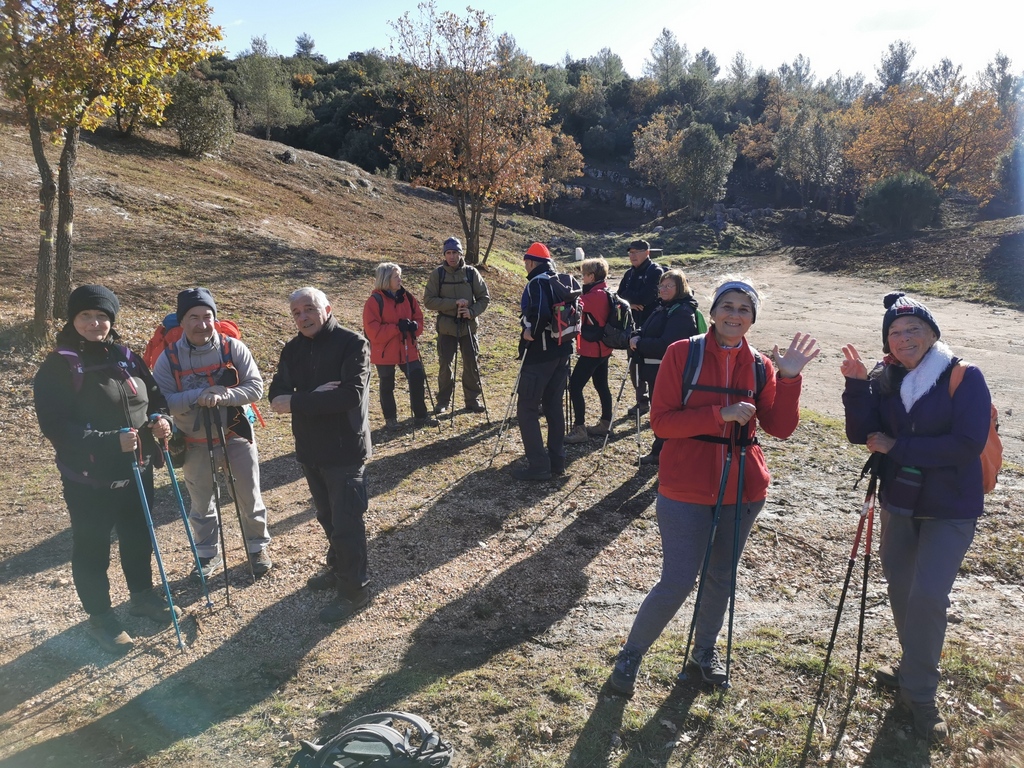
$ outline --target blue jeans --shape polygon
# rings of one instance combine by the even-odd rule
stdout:
[[[658,494],[656,510],[663,551],[663,561],[661,578],[644,600],[633,623],[625,648],[642,654],[646,652],[677,613],[695,585],[701,569],[711,533],[714,507],[675,501]],[[696,623],[694,645],[705,649],[714,645],[723,624],[731,591],[735,522],[735,503],[722,506]],[[741,554],[752,526],[765,502],[761,501],[742,503],[739,530],[739,550]]]

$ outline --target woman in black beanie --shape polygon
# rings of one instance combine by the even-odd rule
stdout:
[[[121,564],[131,595],[129,613],[165,624],[171,622],[170,610],[161,591],[154,589],[151,564],[152,544],[132,472],[132,454],[141,453],[143,483],[150,502],[153,494],[152,457],[160,455],[155,440],[170,436],[170,423],[164,418],[148,421],[152,412],[166,413],[166,403],[143,360],[118,343],[119,336],[112,327],[119,311],[118,298],[108,289],[97,284],[78,287],[69,297],[67,323],[57,335],[57,348],[46,357],[34,380],[36,414],[42,431],[54,446],[73,536],[72,571],[77,594],[89,616],[88,631],[106,651],[122,655],[132,647],[133,640],[123,628],[111,607],[108,575],[111,529],[117,530]]]

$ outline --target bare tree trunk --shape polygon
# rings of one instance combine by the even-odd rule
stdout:
[[[484,255],[481,261],[481,265],[486,265],[490,253],[495,239],[497,226],[498,225],[497,216],[500,204],[496,202],[492,211],[491,224],[491,235]]]
[[[72,241],[74,221],[74,193],[75,181],[74,177],[80,133],[80,127],[74,126],[66,129],[64,145],[60,158],[58,182],[58,212],[56,254],[56,267],[53,314],[54,318],[63,318],[66,313],[67,302],[70,295],[73,275],[73,262]]]
[[[33,105],[28,101],[27,106],[29,130],[32,148],[41,179],[41,185],[39,193],[39,249],[38,253],[33,326],[33,335],[37,341],[42,342],[46,338],[54,305],[54,205],[57,195],[57,185],[52,168],[46,156],[40,121]]]

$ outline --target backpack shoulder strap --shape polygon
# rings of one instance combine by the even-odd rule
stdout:
[[[964,361],[956,358],[950,369],[949,392],[950,397],[953,397],[957,389],[962,381],[968,364]]]
[[[382,318],[383,316],[384,302],[383,298],[380,293],[375,291],[371,294],[377,302],[379,308],[379,312]]]
[[[705,338],[702,334],[690,337],[686,359],[683,371],[683,391],[682,404],[686,405],[689,398],[695,388],[702,368]]]
[[[767,372],[764,357],[758,350],[748,343],[751,352],[754,358],[755,389],[753,394],[755,400],[763,390],[767,379]]]
[[[440,289],[445,283],[445,269],[444,265],[440,265],[437,270],[439,281],[438,290],[440,294]]]

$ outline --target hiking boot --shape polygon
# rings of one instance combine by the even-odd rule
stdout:
[[[925,739],[933,744],[945,741],[949,734],[948,727],[937,707],[934,700],[926,702],[912,702],[907,697],[905,691],[901,691],[901,700],[910,710],[913,717],[915,731],[919,737]]]
[[[307,581],[306,586],[311,590],[316,591],[337,590],[339,582],[337,576],[334,571],[328,570],[323,573],[310,577]]]
[[[518,480],[529,481],[539,481],[550,480],[552,477],[552,472],[535,469],[529,466],[513,468],[511,472],[513,478]]]
[[[89,634],[93,637],[103,650],[119,656],[126,654],[134,645],[134,639],[124,630],[112,609],[108,609],[106,612],[90,616],[86,627]]]
[[[272,561],[266,548],[257,552],[248,554],[253,573],[257,577],[264,575],[272,568]]]
[[[471,402],[467,403],[466,410],[471,413],[475,413],[477,414],[486,412],[485,406],[481,403]]]
[[[564,458],[551,458],[550,462],[551,468],[551,473],[552,477],[559,477],[565,475],[565,463]]]
[[[438,421],[428,416],[421,417],[415,417],[414,422],[415,426],[420,427],[425,426],[434,427],[438,426]]]
[[[399,429],[399,424],[397,418],[393,417],[385,419],[385,429],[389,431],[393,431]]]
[[[883,665],[874,672],[874,679],[876,683],[883,687],[896,690],[900,690],[899,675],[899,665]]]
[[[643,466],[659,466],[660,462],[660,453],[652,452],[640,458],[640,464]]]
[[[648,402],[643,404],[638,404],[633,406],[627,410],[627,416],[635,418],[639,412],[640,417],[648,413],[650,408]]]
[[[603,437],[609,433],[611,426],[610,420],[602,419],[592,426],[585,428],[590,436],[594,436]]]
[[[586,427],[582,425],[576,425],[564,438],[564,442],[567,444],[581,444],[587,442],[590,436]]]
[[[442,415],[447,413],[449,409],[448,404],[443,404],[439,402],[434,406],[433,411],[434,415]]]
[[[204,580],[209,580],[216,571],[223,566],[223,557],[219,554],[209,557],[200,557],[199,562],[202,572],[202,576]],[[200,581],[198,569],[194,568],[190,577],[195,581]]]
[[[128,613],[133,616],[147,618],[159,624],[164,625],[171,622],[171,610],[166,600],[165,594],[155,588],[146,591],[132,594]],[[175,618],[180,617],[181,611],[176,605],[173,610]]]
[[[320,611],[319,619],[322,623],[330,625],[342,623],[363,609],[369,604],[371,599],[369,590],[365,588],[355,596],[343,596],[340,592],[333,601]]]
[[[702,679],[705,683],[720,686],[725,684],[727,680],[726,667],[719,655],[716,647],[700,648],[695,646],[690,653],[689,664],[699,667]]]
[[[623,648],[618,655],[612,672],[608,681],[609,688],[614,692],[624,696],[633,696],[636,678],[643,655],[641,653]]]

